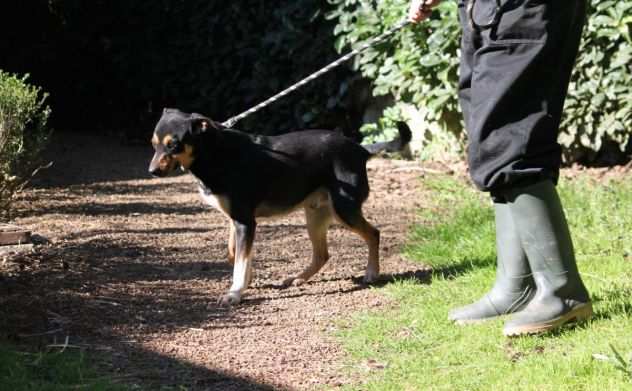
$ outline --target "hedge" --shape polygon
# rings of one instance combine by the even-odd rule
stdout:
[[[590,0],[589,15],[575,71],[572,77],[559,140],[564,147],[566,162],[601,163],[619,163],[632,153],[632,48],[632,0],[614,1]],[[465,138],[456,92],[460,29],[457,19],[457,1],[444,1],[428,21],[404,30],[390,44],[377,47],[362,54],[355,63],[356,68],[374,81],[374,95],[393,94],[397,101],[424,108],[424,119],[430,123],[437,122],[440,130],[427,129],[427,132],[452,132],[459,142],[452,144],[461,149]],[[404,17],[409,0],[385,0],[378,2],[359,0],[328,0],[336,9],[327,16],[336,21],[337,49],[343,50],[383,31]]]
[[[327,3],[315,0],[291,1],[249,0],[230,2],[199,0],[140,0],[132,1],[24,0],[7,2],[2,14],[11,15],[12,23],[0,24],[0,52],[12,54],[0,56],[0,69],[31,74],[33,80],[51,93],[50,102],[55,114],[52,119],[56,128],[90,131],[122,131],[138,134],[144,141],[164,107],[177,107],[183,110],[202,112],[221,122],[263,100],[337,57],[333,44],[333,22],[324,19],[324,14],[331,9]],[[335,116],[344,115],[344,84],[352,74],[349,68],[341,68],[240,124],[242,128],[265,133],[273,133],[306,126],[330,126],[336,122]]]
[[[0,70],[0,220],[6,219],[10,217],[12,199],[16,193],[20,191],[32,176],[39,163],[39,154],[45,146],[49,133],[47,126],[50,109],[45,103],[47,95],[38,87],[31,85],[27,82],[28,75],[19,77]]]

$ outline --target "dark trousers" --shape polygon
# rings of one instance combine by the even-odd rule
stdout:
[[[576,56],[586,15],[586,0],[501,0],[500,10],[496,10],[497,1],[493,0],[459,0],[459,16],[463,31],[461,49],[459,96],[468,135],[468,158],[471,177],[478,188],[495,196],[509,188],[527,186],[545,179],[557,181],[561,159],[561,148],[557,141],[563,105]],[[495,20],[490,27],[479,27]],[[471,17],[468,9],[474,1]],[[480,26],[473,28],[471,19]]]

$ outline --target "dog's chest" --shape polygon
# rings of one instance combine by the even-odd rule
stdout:
[[[201,197],[205,203],[216,209],[228,217],[230,216],[230,203],[227,197],[219,195],[213,194],[209,189],[204,186],[200,184],[198,188]]]

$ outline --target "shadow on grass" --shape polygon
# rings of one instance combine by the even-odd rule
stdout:
[[[433,279],[439,277],[443,279],[454,279],[471,272],[476,269],[487,268],[495,262],[495,259],[488,258],[484,259],[465,259],[457,263],[432,268],[432,267],[399,273],[381,275],[378,281],[371,285],[381,287],[394,282],[405,280],[410,280],[420,284],[431,284]]]
[[[93,390],[160,390],[165,391],[192,390],[243,391],[249,390],[260,391],[285,390],[285,388],[240,376],[226,371],[210,369],[164,356],[138,346],[128,344],[119,346],[115,343],[111,346],[76,347],[72,345],[64,350],[57,348],[48,349],[44,352],[38,350],[31,352],[32,347],[21,345],[17,346],[0,341],[0,380],[2,390],[22,391],[39,389],[56,390],[88,389]],[[131,372],[125,370],[129,364],[125,356],[131,357],[143,363],[143,367]]]
[[[464,259],[457,263],[433,268],[433,274],[446,279],[454,279],[478,269],[487,268],[493,265],[496,260],[493,258],[481,258],[477,259]]]

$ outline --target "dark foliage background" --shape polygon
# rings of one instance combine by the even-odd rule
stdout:
[[[340,56],[335,48],[344,51],[390,27],[405,14],[409,0],[276,0],[242,0],[238,1],[196,0],[22,0],[4,2],[0,15],[0,70],[20,74],[30,73],[29,81],[50,93],[51,121],[53,128],[87,131],[114,131],[145,140],[164,107],[176,107],[186,111],[196,111],[222,121],[249,108]],[[238,128],[270,135],[307,127],[339,128],[358,139],[363,113],[382,96],[425,109],[425,123],[439,123],[439,134],[455,134],[460,141],[465,140],[455,93],[459,29],[454,1],[444,1],[430,21],[402,31],[390,42],[370,49],[354,59],[356,72],[350,66],[338,69],[238,124]],[[569,93],[561,138],[567,163],[612,164],[628,161],[632,153],[630,90],[632,49],[632,1],[591,0],[588,22]],[[441,138],[429,131],[428,143]]]
[[[632,56],[632,0],[589,0],[588,15],[576,64],[570,83],[559,140],[563,147],[565,162],[569,164],[576,162],[593,165],[625,164],[632,159]],[[425,109],[423,116],[426,124],[438,124],[439,128],[429,127],[424,133],[429,146],[445,135],[454,134],[458,141],[466,139],[457,97],[458,71],[458,51],[461,35],[461,29],[458,22],[456,1],[443,1],[428,21],[401,31],[390,43],[365,51],[355,59],[362,74],[373,81],[375,95],[392,94],[397,102]],[[337,21],[338,47],[348,47],[379,33],[404,15],[411,0],[328,0],[337,7],[328,14]],[[464,142],[456,150],[462,155]]]
[[[49,91],[53,127],[85,131],[122,130],[129,135],[143,136],[151,130],[163,107],[177,107],[183,110],[200,112],[222,121],[250,107],[336,58],[332,34],[335,22],[324,19],[329,7],[326,2],[314,0],[289,1],[245,0],[234,2],[211,0],[23,0],[3,2],[0,30],[0,69],[19,74],[29,73],[31,81]],[[276,133],[304,126],[321,126],[350,128],[348,114],[343,110],[347,83],[353,72],[343,67],[269,108],[240,123],[240,127],[263,133]]]

